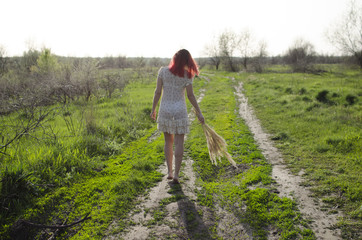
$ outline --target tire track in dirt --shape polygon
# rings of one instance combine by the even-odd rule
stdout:
[[[164,176],[161,182],[151,189],[147,195],[139,197],[138,201],[140,202],[131,212],[128,217],[130,224],[122,233],[112,234],[113,229],[117,229],[117,220],[110,225],[107,235],[104,239],[118,239],[133,240],[156,239],[206,239],[214,239],[218,237],[225,239],[252,239],[236,217],[231,213],[217,206],[212,209],[208,207],[199,205],[196,200],[197,198],[195,191],[197,187],[197,179],[192,167],[193,161],[186,152],[181,171],[179,185],[172,185],[167,180],[167,167],[165,163],[160,166],[159,170]],[[205,89],[201,89],[199,97],[197,101],[200,102],[204,95]],[[189,115],[190,121],[194,121],[195,117],[192,111]],[[159,135],[155,132],[154,137]],[[170,198],[175,200],[169,202]],[[151,137],[148,141],[153,141]],[[187,135],[184,139],[187,140]]]
[[[293,197],[296,201],[301,212],[305,218],[312,220],[311,228],[315,233],[317,239],[323,239],[330,240],[341,239],[341,234],[339,229],[331,229],[337,222],[338,214],[334,215],[328,215],[321,210],[321,201],[315,198],[311,197],[311,192],[307,188],[300,186],[303,181],[300,173],[299,176],[291,174],[289,170],[286,167],[281,154],[273,145],[268,134],[264,132],[252,109],[248,104],[248,100],[243,93],[243,84],[241,81],[238,86],[235,87],[236,92],[235,93],[238,98],[240,103],[239,108],[239,114],[245,121],[250,130],[253,134],[256,141],[264,156],[272,165],[272,177],[277,183],[277,188],[280,193],[280,196],[285,197]]]

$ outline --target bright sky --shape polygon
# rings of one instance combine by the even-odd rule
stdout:
[[[339,19],[346,10],[349,0],[186,0],[180,1],[162,0],[14,0],[0,0],[1,25],[0,30],[0,43],[5,49],[8,56],[22,55],[31,45],[39,50],[43,47],[51,48],[52,53],[64,56],[88,56],[95,57],[123,55],[129,57],[170,57],[181,48],[187,48],[195,58],[203,55],[203,48],[216,36],[226,29],[231,30],[238,33],[247,28],[254,34],[257,40],[265,40],[267,44],[267,49],[270,55],[283,54],[295,39],[302,37],[312,43],[318,53],[333,53],[334,48],[328,44],[325,35],[326,30]]]

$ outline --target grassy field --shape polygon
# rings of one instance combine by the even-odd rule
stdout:
[[[362,207],[361,170],[362,142],[361,138],[362,118],[361,100],[362,92],[361,84],[362,76],[360,70],[345,69],[330,65],[322,75],[284,73],[280,70],[261,74],[202,71],[201,77],[194,80],[194,90],[205,89],[205,96],[200,105],[208,124],[227,140],[229,151],[240,168],[236,172],[225,158],[216,166],[211,164],[201,126],[195,120],[185,145],[187,154],[194,159],[194,169],[198,177],[197,181],[201,188],[197,192],[199,203],[211,207],[220,206],[234,213],[240,222],[248,226],[256,239],[266,239],[271,229],[279,235],[281,239],[316,239],[309,222],[299,213],[295,202],[288,198],[282,198],[275,192],[274,181],[271,177],[271,166],[261,153],[244,121],[238,115],[238,105],[233,88],[241,80],[244,84],[245,92],[266,130],[271,133],[277,146],[283,153],[284,158],[294,173],[302,173],[306,180],[303,184],[312,188],[314,195],[325,203],[325,210],[331,214],[338,210],[346,214],[339,224],[345,239],[355,239],[361,228]],[[19,143],[7,149],[7,155],[0,155],[1,187],[0,235],[5,239],[10,239],[9,233],[19,218],[46,225],[59,224],[69,224],[88,216],[82,223],[56,233],[57,237],[69,239],[100,239],[106,235],[110,224],[116,222],[116,226],[112,231],[121,232],[128,223],[127,214],[136,204],[135,199],[161,180],[161,174],[156,170],[164,161],[162,136],[153,137],[157,126],[149,118],[155,84],[155,70],[151,79],[141,78],[130,82],[122,92],[115,92],[111,99],[98,96],[87,103],[80,99],[66,106],[52,106],[52,115],[46,123],[45,127],[21,139]],[[23,111],[6,116],[1,116],[1,127],[10,126],[27,118]],[[34,238],[50,238],[53,233],[37,229],[27,233]],[[214,239],[219,238],[214,231]]]
[[[163,151],[162,138],[158,138],[149,144],[147,140],[156,129],[149,116],[155,82],[141,79],[129,83],[123,92],[115,93],[113,99],[103,98],[96,98],[87,103],[82,101],[76,102],[66,107],[61,107],[46,124],[46,129],[52,129],[53,135],[45,138],[42,128],[31,135],[34,137],[25,137],[21,139],[19,144],[7,150],[7,155],[2,155],[0,164],[1,174],[1,236],[8,237],[13,223],[20,218],[44,225],[65,224],[74,222],[89,214],[92,220],[85,220],[81,226],[64,231],[58,232],[58,237],[64,237],[76,239],[100,239],[113,219],[124,217],[127,212],[133,206],[135,196],[143,193],[145,189],[160,180],[160,173],[156,172],[157,167],[163,162]],[[7,125],[11,122],[20,121],[24,116],[15,113],[1,118],[3,126]],[[44,231],[34,231],[27,234],[36,238],[51,237]],[[33,140],[36,135],[38,140]]]
[[[274,191],[273,182],[271,175],[271,166],[265,159],[257,147],[249,130],[237,113],[238,104],[235,97],[233,87],[236,83],[231,80],[228,73],[213,73],[208,76],[211,80],[205,86],[206,90],[205,95],[200,105],[208,124],[227,141],[229,151],[238,165],[239,170],[235,171],[226,159],[216,166],[210,163],[207,147],[201,126],[195,122],[186,144],[189,154],[195,161],[194,168],[199,178],[199,182],[203,189],[198,192],[198,199],[200,203],[211,207],[218,205],[234,213],[239,221],[252,229],[253,237],[257,239],[267,239],[268,229],[273,228],[279,234],[281,239],[315,239],[313,232],[309,229],[308,224],[301,216],[294,203],[291,199],[279,197]]]
[[[362,181],[361,177],[362,167],[362,75],[361,71],[335,66],[326,66],[326,72],[319,75],[305,74],[272,73],[258,74],[238,74],[234,75],[237,80],[244,83],[245,92],[258,117],[267,131],[272,134],[278,148],[282,150],[285,159],[292,171],[298,173],[302,171],[305,178],[304,185],[312,188],[316,197],[321,198],[325,205],[325,211],[332,213],[340,209],[346,217],[340,221],[344,237],[354,239],[361,230],[362,226]]]

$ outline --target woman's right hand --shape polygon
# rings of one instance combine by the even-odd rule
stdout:
[[[200,114],[197,114],[198,119],[201,124],[204,124],[205,122],[205,120],[202,114],[203,113],[198,113]]]

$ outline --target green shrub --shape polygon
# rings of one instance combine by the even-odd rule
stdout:
[[[313,100],[306,96],[305,96],[301,99],[305,102],[312,102]]]
[[[285,93],[289,94],[293,94],[293,92],[292,88],[288,87],[287,89],[286,87]]]
[[[330,100],[327,99],[327,96],[329,92],[328,90],[323,90],[317,93],[319,94],[317,94],[316,98],[319,102],[326,103]]]
[[[307,93],[307,91],[304,87],[299,90],[299,94],[302,95]]]
[[[346,100],[348,104],[349,105],[353,105],[357,102],[358,98],[357,96],[350,94],[348,94],[345,99],[346,99]]]
[[[281,132],[277,134],[270,139],[275,140],[279,140],[284,141],[289,139],[289,135],[288,134],[284,132]]]

